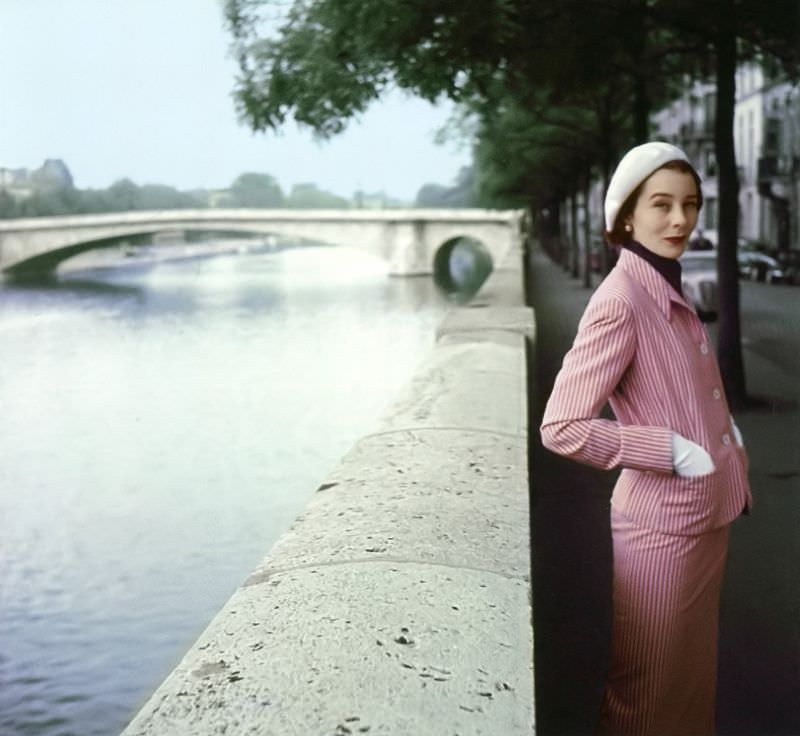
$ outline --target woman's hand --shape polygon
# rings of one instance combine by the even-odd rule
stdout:
[[[673,432],[672,439],[673,468],[678,475],[686,477],[691,477],[705,475],[714,471],[715,467],[709,454],[704,448],[678,434]]]

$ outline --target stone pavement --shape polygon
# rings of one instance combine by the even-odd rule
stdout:
[[[609,496],[616,474],[593,470],[550,454],[538,442],[538,423],[555,375],[570,344],[590,292],[534,246],[529,258],[530,293],[537,320],[536,367],[532,397],[532,519],[534,619],[536,662],[537,734],[591,735],[600,703],[607,659],[610,622],[611,547],[608,526]],[[752,409],[736,414],[750,457],[750,475],[756,501],[752,515],[734,522],[721,607],[718,736],[800,736],[800,409],[800,383],[795,366],[799,363],[789,340],[784,340],[782,360],[770,360],[747,348],[744,355],[749,392],[759,400]]]

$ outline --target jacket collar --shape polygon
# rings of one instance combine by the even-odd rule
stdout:
[[[663,276],[649,263],[634,253],[623,248],[620,252],[617,265],[636,280],[652,298],[668,320],[671,320],[672,307],[673,303],[694,312],[693,307],[671,287]]]

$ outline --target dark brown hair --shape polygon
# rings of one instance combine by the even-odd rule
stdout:
[[[625,221],[634,210],[644,184],[655,172],[644,179],[628,197],[620,208],[611,231],[604,231],[604,235],[607,242],[614,245],[621,245],[631,239],[631,233],[625,230]],[[703,206],[703,198],[700,177],[692,166],[683,160],[675,160],[667,163],[655,170],[669,169],[691,174],[696,184],[698,200],[698,210]]]

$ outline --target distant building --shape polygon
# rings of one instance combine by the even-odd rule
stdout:
[[[653,116],[658,138],[675,144],[685,151],[702,177],[704,204],[697,230],[708,231],[717,231],[717,207],[718,191],[716,173],[716,160],[714,150],[714,127],[716,96],[716,87],[712,83],[694,80],[687,77],[685,90],[683,94]]]
[[[222,208],[234,206],[233,203],[234,201],[229,189],[225,189],[223,190],[212,190],[205,193],[208,205],[211,208]]]
[[[0,191],[4,191],[10,194],[16,199],[22,199],[31,195],[33,191],[29,170],[22,168],[15,169],[0,167]]]
[[[36,192],[65,187],[70,188],[74,185],[72,176],[66,164],[60,159],[47,159],[39,169],[30,170],[25,168],[13,168],[0,167],[0,190],[4,190],[17,199],[27,198]]]
[[[33,171],[31,175],[38,187],[46,188],[49,187],[73,187],[74,185],[72,176],[66,164],[60,159],[47,159],[39,169]]]
[[[353,206],[358,209],[377,209],[375,210],[385,209],[400,208],[408,206],[408,204],[398,199],[388,196],[382,191],[371,193],[364,192],[360,190],[355,192],[352,198]]]
[[[763,133],[760,153],[756,169],[756,188],[761,201],[761,232],[764,239],[782,249],[790,247],[800,248],[800,157],[800,87],[781,80],[767,81],[762,88],[763,116]]]
[[[736,77],[736,104],[734,114],[734,143],[739,179],[739,236],[765,243],[775,248],[800,248],[800,88],[769,72],[760,63],[750,62],[739,66]],[[717,228],[717,184],[714,145],[715,86],[711,83],[687,79],[686,92],[653,116],[656,136],[682,147],[703,177],[704,208],[698,228],[713,236]]]

